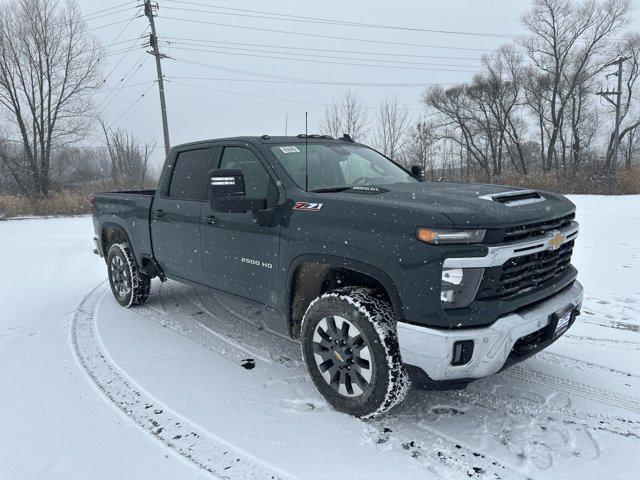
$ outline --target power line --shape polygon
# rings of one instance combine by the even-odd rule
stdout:
[[[307,105],[312,105],[326,107],[327,103],[322,103],[305,100],[300,100],[285,98],[260,95],[215,88],[172,80],[167,80],[168,82],[177,85],[187,86],[198,89],[211,91],[233,95],[243,96],[253,98],[257,98],[282,102]],[[408,110],[424,110],[424,107],[414,108],[407,107]],[[376,109],[375,107],[363,107],[368,110]]]
[[[106,47],[107,49],[114,45],[115,43],[137,16],[139,12],[137,9],[133,16],[129,19],[121,22],[116,22],[118,23],[122,23],[127,22],[127,23],[119,32],[109,45]],[[87,31],[89,31],[94,29],[90,29]],[[103,28],[101,27],[96,27],[99,28]],[[109,25],[104,25],[107,26]]]
[[[423,88],[428,86],[445,85],[453,85],[453,82],[427,83],[385,83],[363,82],[349,82],[345,81],[341,82],[316,80],[290,80],[248,79],[235,78],[215,77],[172,76],[167,79],[189,80],[224,81],[236,82],[286,84],[303,84],[318,85],[341,86],[376,87],[414,87]]]
[[[131,88],[149,84],[155,82],[155,80],[150,80],[152,81],[146,81],[133,84],[120,85],[116,87],[108,89],[102,89],[98,92],[97,93],[99,94],[111,92],[122,89],[127,88]]]
[[[90,28],[86,30],[87,32],[92,31],[103,28],[128,22],[130,23],[131,20],[125,19],[123,20],[117,21],[112,23],[101,25],[94,27]]]
[[[445,56],[429,55],[407,54],[399,53],[395,52],[391,53],[381,52],[345,50],[315,48],[267,44],[222,41],[177,37],[160,37],[167,39],[166,41],[177,43],[172,41],[198,42],[204,44],[221,44],[272,48],[305,51],[356,54],[399,57],[422,58],[444,59],[451,60],[474,60],[479,61],[479,57],[467,57]]]
[[[437,66],[471,68],[478,68],[478,65],[452,64],[435,63],[423,62],[415,62],[403,60],[376,59],[357,57],[349,57],[325,55],[314,53],[312,58],[316,59],[321,58],[343,60],[366,61],[410,65]],[[232,47],[223,45],[219,46],[214,44],[214,48],[233,50],[237,50],[243,52],[247,51],[252,52],[301,56],[308,58],[310,54],[306,53],[284,52],[251,48],[237,47]],[[187,42],[171,42],[167,45],[171,48],[179,48],[174,45],[187,45],[203,47],[207,47],[207,45]],[[211,51],[209,50],[201,50],[204,51]]]
[[[187,64],[233,73],[255,77],[268,79],[288,81],[303,83],[310,83],[331,84],[335,83],[340,84],[358,86],[359,84],[363,84],[366,82],[337,82],[319,81],[316,79],[298,78],[286,76],[269,74],[261,72],[257,72],[211,64],[202,62],[173,57],[174,61]],[[421,84],[425,86],[440,85],[456,84],[461,82],[452,82],[448,83]]]
[[[136,105],[140,102],[145,95],[151,90],[156,82],[154,80],[151,85],[138,97],[136,101],[135,101],[124,111],[113,121],[108,125],[107,129],[108,129],[113,125],[116,123],[125,115]]]
[[[112,12],[106,13],[100,14],[102,15],[92,16],[84,16],[80,17],[82,20],[87,21],[91,21],[100,18],[120,13],[127,11],[130,11],[133,6],[131,6],[126,8]]]
[[[175,17],[163,16],[163,19],[218,26],[250,30],[284,34],[298,36],[327,39],[353,41],[366,43],[405,46],[441,49],[465,51],[490,52],[492,50],[487,49],[460,47],[456,47],[436,45],[413,43],[397,42],[349,37],[297,32],[275,29],[242,25],[229,24],[225,23]]]
[[[83,18],[90,17],[95,15],[122,7],[126,5],[131,5],[131,4],[130,0],[121,4],[111,7],[97,11],[89,13],[81,17]]]
[[[147,59],[146,52],[143,52],[139,58],[136,61],[123,76],[120,80],[118,86],[114,89],[115,91],[114,93],[109,95],[103,99],[97,107],[98,109],[106,100],[106,102],[100,111],[101,115],[106,109],[119,94],[122,89],[132,80],[135,75],[140,69]]]
[[[102,85],[106,83],[106,82],[124,60],[130,51],[131,52],[136,45],[137,47],[137,43],[140,39],[145,33],[149,27],[146,27],[138,38],[134,39],[132,44],[124,51],[122,57],[118,61],[111,69],[107,75],[103,79]],[[117,39],[121,36],[124,31],[129,25],[128,23],[118,34],[115,38],[107,48],[111,47]],[[135,16],[129,21],[131,22],[135,18]]]
[[[243,13],[238,13],[218,12],[210,10],[192,9],[173,7],[164,7],[168,9],[174,10],[198,13],[209,13],[218,15],[237,16],[253,18],[320,24],[339,25],[366,28],[398,30],[428,33],[448,34],[453,35],[476,36],[496,38],[513,38],[517,36],[513,34],[491,33],[437,29],[430,29],[415,27],[366,23],[315,17],[284,14],[272,12],[257,10],[244,9],[193,2],[174,0],[166,0],[171,3],[175,3],[209,7],[221,10],[230,10],[234,12],[245,12]]]
[[[242,56],[246,56],[270,59],[295,61],[311,63],[315,63],[350,66],[359,66],[379,68],[388,68],[408,70],[435,71],[469,73],[477,73],[480,71],[453,69],[416,67],[396,65],[385,65],[349,62],[341,62],[326,60],[321,60],[305,58],[291,58],[279,56],[255,54],[249,53],[242,53]],[[225,51],[204,49],[197,49],[185,47],[170,47],[179,50],[210,53],[216,53],[230,55],[239,55],[238,53]]]

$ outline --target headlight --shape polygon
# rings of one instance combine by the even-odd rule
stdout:
[[[424,242],[434,244],[455,244],[478,243],[482,242],[486,232],[484,229],[462,230],[450,229],[432,229],[421,227],[417,228],[417,238]]]
[[[443,268],[441,278],[441,303],[444,308],[460,308],[468,306],[475,298],[484,269],[482,268]]]

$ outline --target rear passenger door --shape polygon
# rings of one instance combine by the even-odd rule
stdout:
[[[199,147],[181,150],[174,154],[172,163],[168,166],[169,170],[162,175],[166,178],[154,200],[151,216],[151,225],[154,254],[165,274],[170,277],[177,277],[202,283],[203,277],[200,261],[200,231],[199,227],[202,208],[207,199],[208,173],[213,167],[214,155],[213,147]]]

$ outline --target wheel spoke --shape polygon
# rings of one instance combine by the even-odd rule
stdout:
[[[354,394],[354,390],[352,384],[351,375],[349,372],[345,372],[347,373],[344,373],[344,385],[348,394],[352,395]]]
[[[333,338],[338,336],[338,331],[335,320],[335,317],[328,317],[327,322],[330,334]]]
[[[337,390],[342,382],[342,372],[339,368],[335,368],[334,372],[331,374],[330,385],[336,389]]]
[[[349,336],[348,334],[350,327],[350,323],[345,321],[345,322],[342,323],[341,334],[341,336],[343,340],[347,341],[349,340]]]
[[[368,384],[367,382],[361,374],[357,370],[353,370],[351,375],[355,381],[356,384],[364,391],[364,390]]]
[[[320,356],[323,360],[328,360],[326,359],[332,358],[332,354],[331,349],[321,343],[313,342],[313,348],[314,354],[316,354]]]
[[[360,357],[357,357],[355,361],[355,364],[362,368],[366,369],[370,369],[370,362]]]
[[[316,331],[318,334],[320,338],[320,342],[323,346],[330,347],[331,343],[331,337],[326,331],[319,327]]]
[[[364,340],[360,334],[359,334],[351,340],[350,345],[354,355],[358,354],[358,353],[362,348],[366,346]]]
[[[329,371],[331,368],[335,366],[333,360],[331,359],[327,359],[319,365],[318,366],[319,368],[322,373]]]

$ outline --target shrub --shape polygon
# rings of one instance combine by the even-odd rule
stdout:
[[[23,216],[65,216],[87,214],[91,212],[91,195],[87,193],[76,192],[67,190],[55,192],[48,197],[44,197],[32,199],[21,195],[10,195],[0,196],[0,218],[7,218]]]

